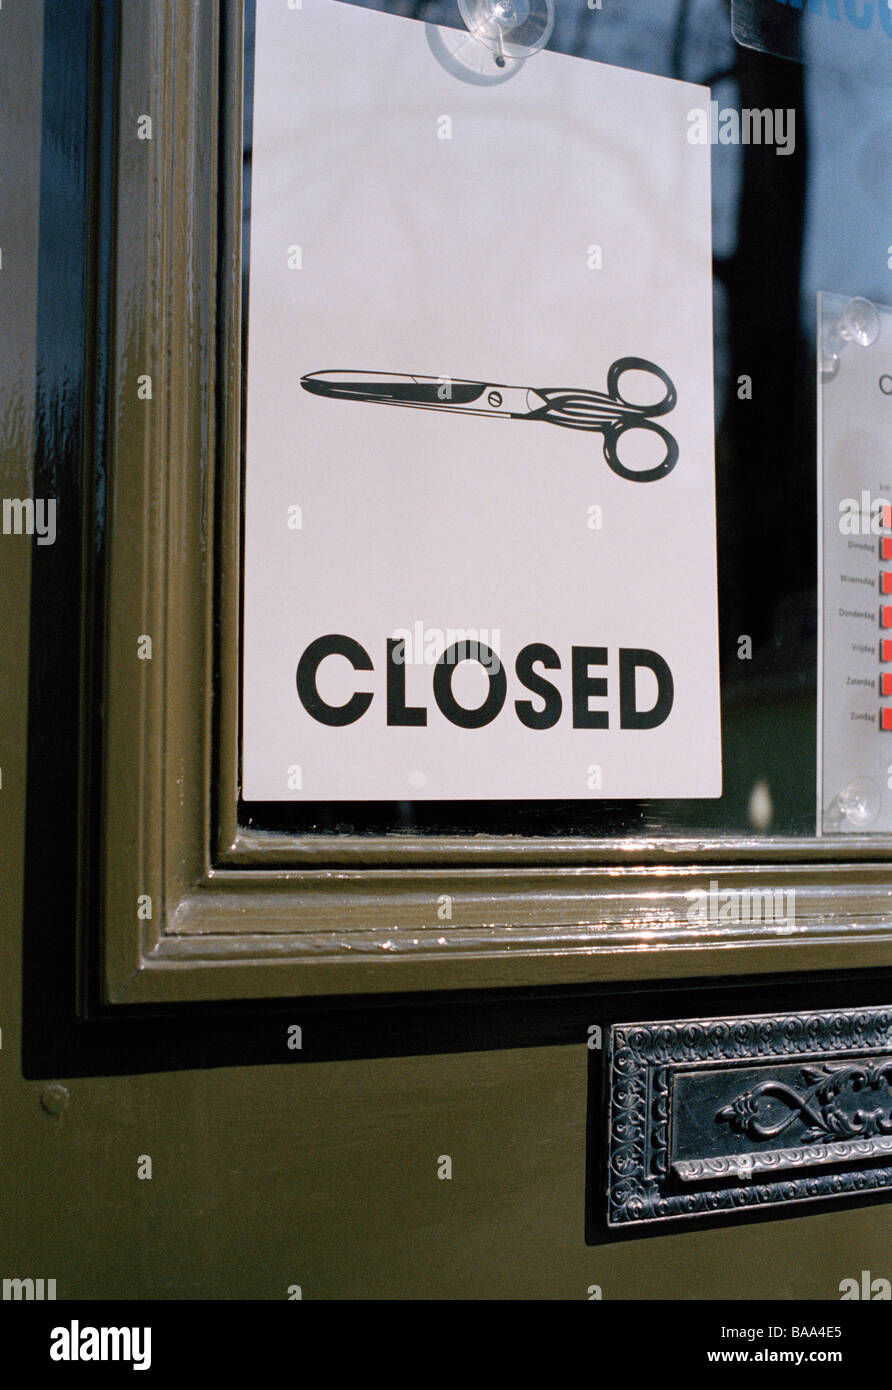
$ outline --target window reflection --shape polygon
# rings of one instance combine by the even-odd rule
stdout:
[[[815,300],[819,289],[892,301],[885,249],[892,237],[892,87],[859,77],[859,51],[851,35],[828,67],[826,58],[839,33],[831,26],[800,34],[801,14],[786,12],[786,44],[803,52],[804,64],[736,44],[732,36],[730,0],[643,0],[591,10],[585,0],[558,0],[551,50],[705,85],[717,109],[789,110],[795,115],[795,147],[782,155],[769,145],[717,143],[712,148],[716,442],[724,793],[717,802],[403,803],[393,806],[259,806],[243,807],[243,821],[251,826],[290,830],[613,835],[814,835],[817,647],[816,554]],[[455,0],[342,0],[435,24],[461,25]],[[247,7],[246,227],[250,213],[250,89],[252,17]]]

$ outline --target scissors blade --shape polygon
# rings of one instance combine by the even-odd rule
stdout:
[[[407,406],[423,406],[445,409],[470,404],[478,400],[486,389],[486,383],[434,377],[355,371],[324,371],[303,375],[300,383],[308,392],[328,397]]]
[[[497,418],[535,418],[545,407],[545,398],[531,388],[506,386],[454,378],[366,372],[327,371],[302,376],[301,385],[309,392],[330,397],[446,411]]]

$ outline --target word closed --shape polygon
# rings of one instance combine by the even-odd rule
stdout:
[[[527,729],[547,731],[567,716],[575,729],[609,729],[611,710],[591,703],[609,699],[612,687],[609,676],[592,673],[611,664],[606,646],[572,646],[570,654],[570,710],[565,716],[565,697],[557,683],[542,672],[562,672],[561,656],[545,642],[532,642],[520,649],[514,664],[514,679],[521,689],[536,698],[513,700],[513,714]],[[450,724],[463,729],[479,729],[492,723],[507,706],[509,682],[503,662],[487,645],[478,642],[448,646],[433,666],[432,683],[433,705]],[[319,689],[320,667],[331,658],[345,658],[356,673],[376,673],[371,656],[357,640],[341,634],[328,634],[312,641],[301,654],[296,673],[297,694],[304,709],[315,721],[333,728],[352,725],[364,716],[382,691],[356,689],[340,704],[322,696]],[[615,664],[619,729],[647,730],[665,723],[673,706],[674,682],[668,663],[655,650],[619,647]],[[383,699],[387,727],[425,726],[428,722],[429,705],[409,704],[406,688],[406,669],[400,640],[387,639]],[[463,662],[473,662],[484,675],[483,702],[470,706],[459,699],[453,687],[456,671]],[[649,703],[640,702],[639,672],[650,672]]]

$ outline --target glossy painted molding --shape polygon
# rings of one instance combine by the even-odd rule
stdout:
[[[108,474],[108,556],[101,647],[103,677],[101,921],[108,1002],[395,992],[853,968],[892,963],[892,865],[870,840],[818,844],[784,840],[549,840],[539,837],[301,836],[250,833],[237,824],[240,581],[242,325],[241,305],[242,9],[199,0],[124,0],[121,6],[113,195],[116,199]],[[696,923],[687,916],[694,896],[712,881],[720,888],[796,889],[796,926],[776,922]],[[154,116],[151,141],[136,138],[140,113]],[[152,375],[152,400],[138,397],[137,377]],[[151,661],[137,656],[142,636],[152,637]]]

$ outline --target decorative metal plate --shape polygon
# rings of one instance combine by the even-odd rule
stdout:
[[[608,1045],[607,1225],[614,1229],[753,1208],[892,1190],[892,1011],[892,1007],[613,1025]]]

